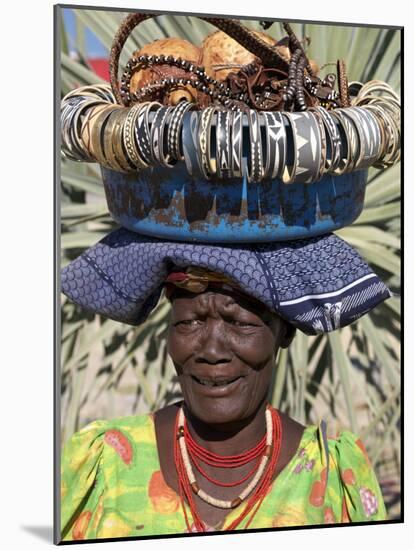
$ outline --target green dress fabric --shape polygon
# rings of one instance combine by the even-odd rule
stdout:
[[[166,483],[161,472],[157,448],[153,415],[141,415],[94,421],[73,435],[64,446],[61,462],[61,513],[62,541],[75,540],[162,535],[188,532],[179,497]],[[377,479],[362,442],[352,432],[343,431],[335,438],[326,438],[323,423],[318,426],[310,425],[304,431],[297,452],[276,478],[249,527],[253,529],[322,524],[375,521],[386,519],[386,511]],[[242,512],[244,504],[231,511],[222,524],[207,529],[217,531],[223,530]],[[248,517],[236,529],[244,530]],[[186,504],[187,513],[191,525],[191,514]]]

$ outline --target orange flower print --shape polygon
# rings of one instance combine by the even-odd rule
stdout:
[[[323,502],[324,502],[325,490],[325,485],[323,482],[319,481],[315,481],[312,486],[312,489],[310,494],[309,501],[313,506],[318,507],[322,506]]]
[[[324,511],[324,523],[327,524],[331,524],[335,523],[335,519],[332,508],[330,507],[326,507]]]
[[[132,446],[127,437],[123,433],[118,430],[113,429],[109,430],[105,433],[104,441],[113,448],[120,457],[125,464],[128,465],[132,462],[133,454]]]
[[[153,507],[156,512],[164,514],[172,514],[178,511],[180,504],[179,496],[166,484],[161,471],[154,472],[150,480],[148,488],[148,493]]]
[[[354,485],[357,483],[356,482],[353,470],[349,468],[350,469],[346,469],[341,472],[341,476],[343,481],[346,485]]]
[[[325,467],[321,472],[320,477],[320,481],[318,480],[313,483],[311,491],[309,498],[309,502],[314,506],[319,507],[323,505],[325,496],[327,479],[327,468]]]
[[[72,536],[73,540],[83,540],[85,537],[86,531],[93,513],[90,511],[83,511],[78,517],[75,522],[72,529]]]

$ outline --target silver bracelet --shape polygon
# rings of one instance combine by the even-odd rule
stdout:
[[[242,166],[243,158],[242,156],[243,152],[243,113],[240,111],[232,111],[231,146],[232,147],[231,154],[231,176],[237,178],[243,176],[243,164]]]
[[[195,108],[195,104],[187,101],[181,101],[175,107],[172,112],[168,126],[167,139],[167,150],[171,163],[174,158],[176,160],[174,161],[183,160],[183,155],[181,135],[183,118],[185,113],[191,109]]]
[[[341,142],[339,132],[334,120],[330,114],[325,108],[321,107],[316,107],[311,109],[311,111],[316,110],[322,117],[323,121],[325,125],[327,138],[330,144],[331,158],[326,160],[325,167],[326,172],[330,173],[335,171],[338,166],[340,162],[342,157],[341,150]]]
[[[247,168],[247,179],[249,182],[253,181],[258,182],[262,180],[264,172],[263,163],[263,158],[260,123],[259,117],[257,111],[253,109],[247,109],[246,111],[248,120],[250,141],[250,147]],[[250,160],[250,168],[249,166],[249,162]]]
[[[213,176],[216,175],[217,167],[216,161],[211,158],[211,127],[213,116],[218,107],[216,106],[210,106],[200,112],[199,113],[199,119],[198,136],[197,140],[199,155],[201,169],[204,178],[208,180]]]
[[[266,111],[261,113],[265,123],[266,131],[266,162],[264,172],[264,178],[274,179],[282,176],[284,170],[286,158],[286,132],[283,118],[280,112],[270,112]]]
[[[223,109],[217,109],[216,136],[216,147],[217,151],[216,155],[217,163],[217,174],[219,178],[226,179],[230,178],[231,162],[230,118],[231,111]]]

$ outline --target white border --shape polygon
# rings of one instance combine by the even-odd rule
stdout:
[[[53,290],[52,214],[53,162],[53,2],[49,0],[28,1],[4,2],[1,9],[2,25],[1,40],[2,62],[1,141],[2,176],[1,181],[1,287],[2,353],[1,404],[3,408],[1,432],[1,545],[8,549],[52,546],[53,458]],[[75,548],[126,548],[137,544],[146,549],[218,548],[233,542],[242,548],[254,544],[269,548],[294,548],[343,549],[368,547],[388,550],[397,544],[404,549],[410,546],[406,541],[414,539],[413,518],[413,437],[408,428],[405,443],[406,524],[265,533],[215,537],[107,543],[103,546],[87,544]],[[405,58],[412,61],[413,20],[410,16],[409,3],[401,0],[369,2],[350,0],[343,2],[314,1],[274,2],[271,7],[245,0],[210,0],[207,4],[187,1],[90,0],[71,4],[98,6],[191,11],[275,17],[406,26]],[[406,338],[407,365],[405,383],[407,397],[405,425],[413,426],[413,401],[410,397],[413,386],[413,338]],[[406,243],[408,247],[411,233],[414,180],[410,163],[411,152],[405,167]],[[410,121],[414,120],[410,91],[406,99],[406,151],[413,151]],[[412,63],[406,64],[406,90],[414,90]],[[413,254],[406,253],[406,272],[413,266]],[[412,323],[407,313],[405,333],[411,335]],[[406,312],[411,310],[411,296],[406,297]]]

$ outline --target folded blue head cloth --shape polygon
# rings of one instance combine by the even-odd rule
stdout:
[[[167,241],[145,236],[122,228],[112,232],[64,268],[61,279],[63,293],[75,302],[94,312],[121,322],[136,325],[143,323],[159,300],[165,279],[174,267],[196,266],[221,273],[233,280],[243,292],[257,299],[299,329],[308,334],[331,331],[349,324],[391,296],[391,292],[353,248],[334,234],[296,241],[259,244],[210,244]]]

